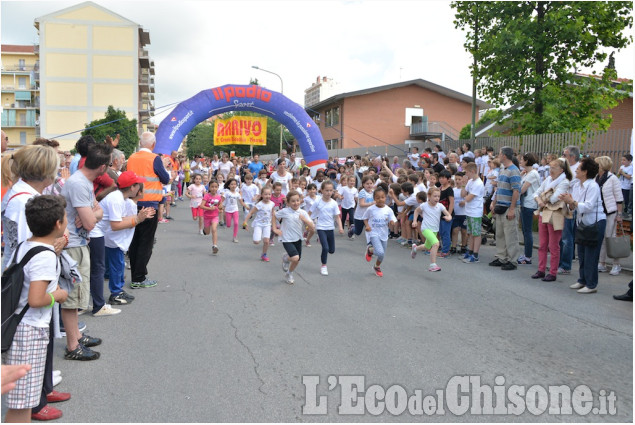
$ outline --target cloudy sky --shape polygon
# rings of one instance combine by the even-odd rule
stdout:
[[[102,0],[97,3],[141,25],[151,33],[150,55],[155,60],[156,76],[156,108],[186,99],[202,90],[226,84],[248,84],[250,78],[257,78],[262,86],[280,91],[280,81],[276,76],[252,69],[252,65],[275,72],[282,77],[286,96],[303,106],[304,92],[318,76],[328,76],[337,81],[344,92],[419,78],[471,95],[470,56],[463,48],[464,32],[454,29],[453,14],[449,1],[401,1],[397,0],[365,1],[241,1],[128,1]],[[28,44],[39,42],[33,23],[35,18],[74,5],[79,2],[55,1],[1,1],[1,36],[3,44]],[[635,50],[632,45],[616,55],[616,66],[621,77],[633,78]]]

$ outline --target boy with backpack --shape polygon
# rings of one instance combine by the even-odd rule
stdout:
[[[33,249],[46,248],[33,256],[22,268],[23,278],[23,285],[18,304],[13,314],[25,312],[15,331],[7,356],[6,365],[31,364],[31,369],[27,375],[16,382],[16,387],[7,394],[7,405],[6,422],[31,422],[31,408],[37,406],[40,402],[49,337],[52,308],[56,302],[64,302],[68,295],[67,291],[59,288],[58,283],[61,268],[53,247],[54,241],[63,235],[67,225],[64,198],[52,194],[35,197],[28,201],[25,207],[26,220],[33,236],[17,247],[13,262],[17,264]],[[3,282],[14,280],[9,276],[19,269],[10,267],[3,277]]]

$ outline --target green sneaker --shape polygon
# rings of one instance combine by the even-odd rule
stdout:
[[[157,286],[157,281],[151,280],[150,280],[146,278],[143,282],[131,282],[129,286],[133,289],[144,288],[148,288],[152,287]]]

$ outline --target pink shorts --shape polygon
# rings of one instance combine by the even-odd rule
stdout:
[[[213,217],[204,217],[204,227],[209,227],[213,224],[211,223],[218,223],[219,221],[219,217],[217,216]]]
[[[203,217],[204,210],[202,208],[198,207],[194,208],[193,207],[191,208],[192,212],[192,217],[195,218],[199,217]]]

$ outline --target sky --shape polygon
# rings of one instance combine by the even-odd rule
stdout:
[[[151,44],[147,47],[155,65],[156,109],[184,100],[203,90],[227,84],[247,84],[256,77],[261,85],[271,90],[280,91],[280,79],[274,75],[252,69],[253,65],[279,74],[283,81],[283,93],[298,104],[304,105],[304,92],[320,75],[335,79],[343,93],[420,78],[471,96],[470,56],[464,49],[464,32],[453,27],[454,14],[449,1],[410,1],[388,0],[364,1],[306,0],[268,1],[225,0],[199,1],[135,1],[101,0],[96,3],[140,25],[150,32]],[[33,24],[35,18],[72,6],[81,2],[55,1],[1,1],[1,38],[3,44],[29,44],[38,42],[37,32]],[[635,72],[635,47],[631,45],[616,54],[616,67],[620,77],[633,79]],[[163,108],[166,114],[173,108]]]

